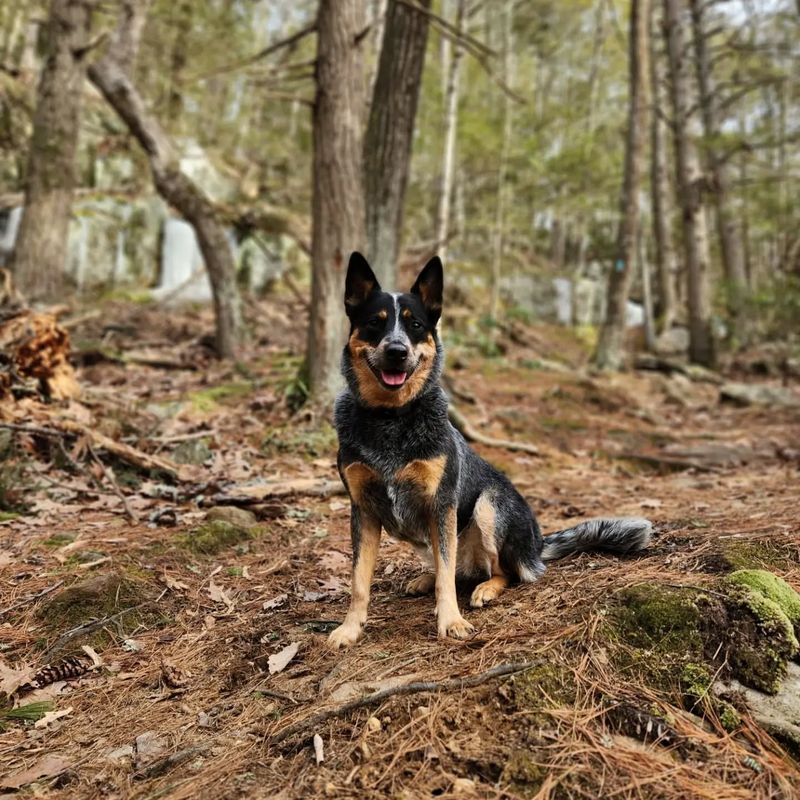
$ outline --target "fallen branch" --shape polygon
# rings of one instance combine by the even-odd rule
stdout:
[[[666,456],[659,456],[639,453],[627,452],[617,454],[613,454],[613,458],[621,460],[632,460],[659,467],[663,466],[673,470],[678,470],[693,469],[704,472],[715,472],[719,471],[717,467],[692,460],[683,459]]]
[[[203,498],[200,502],[200,507],[210,507],[220,505],[246,506],[257,505],[268,499],[297,495],[302,496],[311,496],[325,498],[337,495],[345,495],[345,489],[341,481],[325,479],[297,479],[293,480],[238,488],[235,493],[221,493]]]
[[[88,447],[89,454],[98,466],[107,482],[110,486],[113,492],[120,500],[123,506],[126,518],[133,524],[138,524],[138,519],[131,508],[126,497],[120,488],[112,473],[97,455],[91,444]]]
[[[456,691],[474,687],[494,679],[518,673],[542,665],[542,660],[499,665],[477,675],[441,681],[428,681],[414,682],[377,691],[362,698],[351,701],[338,707],[322,711],[287,727],[273,735],[269,740],[269,744],[277,744],[292,736],[318,727],[329,719],[344,716],[354,710],[368,706],[378,705],[394,696],[435,692]]]
[[[452,403],[449,407],[449,417],[451,422],[464,437],[468,441],[493,447],[528,453],[532,455],[540,455],[540,451],[536,446],[527,443],[493,438],[485,435],[476,430]]]
[[[52,420],[49,427],[33,425],[6,423],[0,423],[0,428],[42,436],[60,439],[65,435],[85,436],[91,444],[117,457],[121,460],[143,469],[162,471],[179,480],[179,466],[168,459],[148,454],[121,442],[116,441],[97,431],[71,420]]]
[[[212,744],[208,743],[202,745],[194,746],[181,750],[164,758],[159,759],[134,773],[134,777],[138,779],[147,779],[156,777],[161,775],[173,768],[188,761],[196,756],[204,754],[209,750]]]

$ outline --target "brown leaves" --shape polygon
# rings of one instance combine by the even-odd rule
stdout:
[[[49,754],[40,758],[31,766],[23,770],[14,773],[0,780],[0,788],[15,790],[39,780],[53,778],[67,770],[71,766],[72,761],[58,754]]]
[[[298,652],[299,647],[299,643],[295,642],[285,647],[277,654],[269,656],[268,663],[269,674],[275,674],[284,670]]]

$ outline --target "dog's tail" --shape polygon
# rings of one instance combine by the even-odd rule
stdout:
[[[540,557],[544,561],[551,561],[559,559],[576,552],[591,551],[603,551],[621,554],[629,554],[645,548],[650,543],[652,532],[652,522],[643,518],[621,518],[603,519],[599,518],[586,521],[573,527],[544,537],[544,546]]]

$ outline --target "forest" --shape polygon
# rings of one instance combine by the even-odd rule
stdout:
[[[779,0],[0,0],[0,797],[379,797],[765,799],[800,795],[800,1]],[[406,596],[421,563],[410,546],[378,531],[370,616],[357,643],[337,651],[325,645],[357,594],[354,488],[340,476],[333,413],[348,336],[345,279],[352,252],[363,253],[384,290],[406,292],[435,256],[444,263],[444,300],[436,335],[443,345],[449,423],[523,494],[546,536],[591,518],[646,517],[655,531],[646,549],[626,555],[584,551],[553,562],[535,583],[518,583],[482,607],[469,607],[475,581],[458,580],[458,604],[472,630],[467,638],[437,637],[433,598]]]

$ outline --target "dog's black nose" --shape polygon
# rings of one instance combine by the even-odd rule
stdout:
[[[386,355],[388,359],[396,363],[404,361],[408,355],[408,349],[405,345],[398,343],[390,343],[386,349]]]

